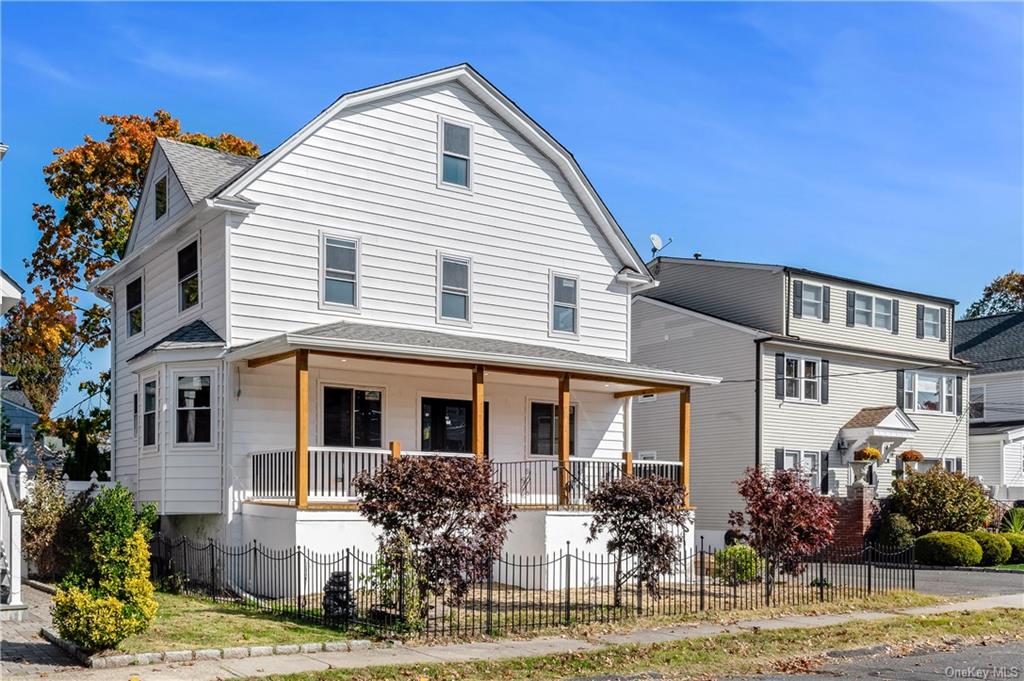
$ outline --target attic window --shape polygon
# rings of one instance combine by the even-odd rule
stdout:
[[[143,331],[143,282],[142,277],[139,277],[128,283],[126,287],[126,307],[128,324],[127,329],[127,335],[130,337],[138,334]]]
[[[179,311],[184,311],[198,305],[200,300],[198,240],[195,240],[178,251],[177,256],[179,287]]]
[[[471,143],[472,127],[441,119],[441,184],[450,185],[469,189],[471,185],[470,176]]]
[[[167,179],[166,175],[157,180],[154,186],[155,198],[154,197],[155,207],[155,220],[160,218],[167,213]]]

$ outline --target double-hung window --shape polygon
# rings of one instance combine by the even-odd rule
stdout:
[[[939,339],[941,336],[941,324],[942,310],[939,308],[924,306],[923,311],[923,337]]]
[[[578,278],[556,274],[552,274],[551,283],[552,292],[551,297],[551,328],[552,332],[576,335],[578,331]]]
[[[158,219],[167,213],[167,176],[165,175],[156,181],[154,185],[154,219]]]
[[[469,322],[470,318],[470,294],[471,264],[469,259],[445,255],[441,254],[439,258],[440,279],[439,294],[439,308],[438,312],[440,320]]]
[[[144,320],[143,313],[143,278],[139,277],[127,284],[126,291],[127,335],[130,337],[142,333]]]
[[[810,284],[805,282],[802,284],[801,307],[801,316],[805,318],[822,319],[823,297],[823,289],[821,285]]]
[[[785,400],[792,401],[818,402],[820,398],[820,359],[799,356],[785,355]]]
[[[909,410],[917,412],[930,412],[950,414],[956,414],[956,377],[946,375],[906,372],[904,379],[904,407]]]
[[[800,450],[786,449],[784,453],[783,466],[787,469],[798,470],[813,489],[819,490],[821,486],[822,471],[820,469],[821,454],[817,451],[809,450]]]
[[[970,418],[973,420],[984,420],[985,416],[985,411],[986,391],[984,385],[972,385],[970,388]]]
[[[892,299],[857,293],[854,299],[854,317],[856,325],[883,329],[892,331],[893,321],[893,304]]]
[[[324,235],[322,245],[323,279],[322,283],[323,301],[329,304],[355,307],[357,303],[358,285],[357,267],[358,263],[358,242],[351,239],[340,238]]]
[[[537,402],[530,402],[530,453],[534,455],[554,455],[558,453],[560,432],[557,406],[551,403]],[[575,406],[570,406],[569,442],[570,456],[575,456],[575,440],[576,418]]]
[[[157,444],[157,380],[153,379],[144,383],[143,388],[143,447],[154,446]]]
[[[442,119],[440,127],[441,145],[441,162],[440,177],[442,185],[449,185],[466,188],[471,188],[472,127]]]
[[[184,311],[198,305],[200,301],[199,254],[199,241],[195,240],[178,251],[177,258],[179,301],[179,311]]]
[[[211,392],[211,375],[188,375],[176,377],[176,443],[210,443],[212,425]]]
[[[380,448],[382,444],[382,417],[383,393],[379,390],[356,389],[344,387],[324,386],[323,391],[323,442],[324,446]]]

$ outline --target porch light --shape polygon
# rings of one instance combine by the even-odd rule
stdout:
[[[848,444],[846,440],[840,437],[837,442],[837,450],[839,454],[844,455],[848,449]]]

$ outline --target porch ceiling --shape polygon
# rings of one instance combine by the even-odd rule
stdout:
[[[248,360],[251,367],[284,359],[295,350],[309,350],[311,354],[326,354],[372,360],[394,361],[469,369],[479,365],[493,371],[553,376],[569,374],[577,378],[635,386],[673,388],[718,384],[720,378],[673,371],[549,346],[535,345],[481,336],[459,335],[434,331],[345,322],[340,322],[283,334],[239,348],[228,355],[228,360]]]

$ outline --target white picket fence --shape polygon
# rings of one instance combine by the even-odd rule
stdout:
[[[96,485],[96,491],[115,486],[112,481],[99,481],[97,472],[93,471],[90,475],[90,479],[85,481],[71,480],[66,473],[63,477],[64,490],[66,498],[70,499]],[[17,500],[24,501],[30,496],[35,483],[34,478],[30,477],[28,468],[23,462],[19,467],[17,473],[9,473],[10,486]]]

